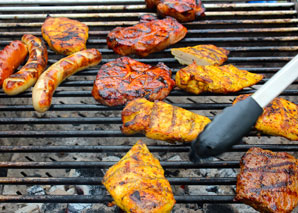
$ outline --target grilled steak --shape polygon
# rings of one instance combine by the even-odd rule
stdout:
[[[111,195],[118,206],[126,212],[137,213],[170,213],[175,203],[175,201],[170,184],[164,175],[164,171],[159,162],[150,152],[145,144],[140,139],[121,160],[110,168],[106,173],[103,179],[103,184]]]
[[[205,9],[202,4],[200,0],[145,0],[147,7],[151,9],[157,9],[157,12],[161,15],[165,17],[166,16],[170,16],[176,18],[178,21],[183,22],[192,21],[196,19],[197,17],[204,16]]]
[[[118,27],[114,29],[108,34],[107,39],[107,43],[109,48],[113,49],[115,53],[122,55],[136,54],[143,57],[147,56],[151,53],[160,51],[184,38],[187,32],[187,29],[173,18],[169,17],[159,20],[152,16],[147,15],[141,17],[141,23],[130,27]]]
[[[124,134],[129,135],[139,133],[143,133],[149,138],[171,142],[179,141],[180,142],[190,142],[195,139],[198,135],[210,121],[210,119],[206,117],[199,115],[179,107],[173,106],[164,102],[160,101],[150,102],[143,98],[139,98],[132,101],[128,103],[122,112],[122,120],[123,124],[121,129]]]
[[[273,100],[268,106],[264,108],[263,114],[259,117],[255,125],[256,129],[264,133],[269,135],[273,135],[282,136],[290,140],[298,140],[298,105],[279,97]],[[234,104],[248,97],[250,95],[240,95],[234,100],[233,104]]]
[[[158,63],[157,66],[153,66],[142,63],[127,57],[122,57],[107,63],[102,66],[99,71],[93,87],[92,94],[96,101],[109,106],[113,106],[125,104],[128,101],[140,97],[144,97],[150,100],[163,100],[171,91],[175,84],[174,80],[171,79],[171,71],[164,63]]]
[[[211,65],[205,66],[200,66],[194,63],[184,68],[180,69],[177,73],[175,78],[177,86],[182,89],[190,93],[199,94],[203,92],[223,93],[236,92],[246,87],[251,86],[255,84],[263,78],[263,75],[251,73],[245,70],[241,70],[232,65],[216,66]]]
[[[214,45],[211,44],[207,45],[199,45],[191,47],[173,48],[171,50],[171,54],[175,56],[179,63],[185,65],[189,65],[193,63],[193,61],[195,61],[197,65],[222,65],[228,58],[229,51],[223,48],[217,47]]]
[[[292,156],[284,152],[276,153],[267,150],[263,150],[260,148],[251,148],[242,158],[240,164],[241,170],[237,177],[237,184],[235,200],[243,202],[262,212],[271,212],[288,213],[292,211],[298,203],[298,160]]]
[[[75,20],[69,19],[64,17],[58,18],[48,17],[43,24],[41,29],[43,38],[47,42],[51,49],[60,54],[66,55],[70,55],[76,52],[86,49],[86,44],[88,37],[88,26],[85,24]]]

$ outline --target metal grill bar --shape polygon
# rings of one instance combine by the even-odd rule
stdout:
[[[122,145],[120,146],[105,146],[101,145],[99,146],[0,146],[0,153],[36,153],[69,152],[73,153],[78,152],[94,153],[109,152],[126,152],[131,149],[131,146]],[[259,147],[263,149],[266,149],[274,151],[287,151],[291,152],[298,151],[298,145],[294,144],[282,145],[284,144],[255,144],[251,145],[241,144],[239,145],[235,145],[228,151],[233,152],[244,152],[253,147]],[[179,145],[175,145],[151,146],[149,144],[148,149],[152,152],[189,152],[190,148],[189,147],[190,144],[183,144]]]
[[[6,178],[0,177],[0,184],[11,185],[24,185],[28,184],[41,185],[93,185],[100,185],[102,182],[102,177],[87,177],[89,178],[84,177],[64,178],[38,178],[34,177],[18,178]],[[173,185],[232,185],[236,184],[236,178],[194,178],[190,177],[182,178],[181,177],[177,178],[170,178],[169,176],[168,181]]]
[[[63,169],[86,168],[108,168],[114,165],[117,162],[109,161],[100,161],[102,162],[94,161],[82,161],[78,162],[74,161],[68,161],[60,162],[57,161],[53,162],[0,162],[0,168],[15,169]],[[239,168],[239,161],[218,161],[199,163],[194,163],[187,161],[173,161],[169,162],[161,161],[161,164],[163,168],[169,169],[173,168],[178,169],[203,168]]]
[[[83,195],[50,195],[26,196],[6,195],[2,195],[0,198],[0,202],[35,203],[96,203],[111,202],[112,198],[109,196],[95,195],[97,196]],[[233,202],[234,196],[230,195],[204,195],[194,196],[196,195],[190,196],[185,195],[183,196],[175,196],[176,203],[233,203],[231,202],[238,203],[234,201]]]

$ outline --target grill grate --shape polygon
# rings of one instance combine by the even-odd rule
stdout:
[[[254,146],[275,151],[286,151],[298,157],[298,145],[278,137],[262,135],[253,130],[243,139],[243,143],[232,147],[230,151],[213,161],[208,160],[195,164],[188,161],[189,145],[172,145],[162,142],[150,140],[141,135],[124,136],[119,129],[121,122],[120,113],[124,106],[110,107],[97,104],[91,96],[91,89],[100,65],[119,57],[106,47],[106,38],[108,32],[116,26],[129,26],[137,23],[140,15],[152,12],[145,8],[144,0],[66,0],[62,1],[36,0],[16,0],[6,1],[0,0],[0,49],[13,40],[19,39],[26,33],[41,37],[40,28],[46,16],[64,16],[85,22],[89,27],[89,39],[87,43],[88,48],[97,48],[102,52],[103,59],[99,66],[77,73],[61,84],[54,95],[53,103],[49,111],[43,114],[35,113],[31,103],[31,90],[17,96],[7,96],[1,89],[0,94],[0,172],[1,203],[106,203],[111,201],[111,197],[105,194],[95,195],[31,195],[19,191],[11,193],[10,189],[14,187],[37,185],[98,185],[103,188],[100,176],[68,177],[67,173],[71,169],[105,170],[116,162],[102,159],[108,156],[122,157],[139,138],[145,140],[151,152],[160,159],[171,185],[175,187],[206,186],[227,186],[233,188],[236,182],[235,175],[239,167],[239,159],[246,150]],[[212,119],[215,114],[224,108],[231,105],[231,101],[238,95],[252,93],[287,62],[297,54],[298,28],[297,1],[284,1],[277,3],[249,3],[239,0],[210,0],[203,2],[206,8],[206,16],[202,20],[184,24],[188,29],[188,35],[173,47],[188,46],[211,43],[231,51],[227,62],[252,72],[265,74],[266,78],[254,86],[233,94],[220,95],[208,93],[196,96],[176,89],[166,98],[166,102],[205,115]],[[201,190],[197,195],[186,191],[183,195],[174,190],[176,202],[189,209],[189,203],[202,204],[224,203],[239,206],[233,199],[234,193],[202,194]],[[152,64],[163,62],[173,69],[173,77],[182,66],[170,55],[170,49],[152,54],[145,58],[133,57],[142,62]],[[298,81],[296,81],[280,95],[298,104]],[[236,172],[233,176],[221,175],[213,175],[207,172],[204,176],[199,172],[204,169],[210,171],[231,169]],[[49,66],[62,57],[49,50]],[[179,154],[182,159],[172,161],[168,158]]]

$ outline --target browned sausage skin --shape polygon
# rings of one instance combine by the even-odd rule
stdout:
[[[24,91],[30,87],[36,82],[38,78],[45,69],[47,64],[48,58],[47,48],[44,43],[41,39],[29,34],[25,34],[22,38],[22,40],[26,45],[29,52],[29,58],[26,64],[23,66],[21,70],[5,79],[3,83],[3,89],[6,94],[11,95],[16,95]]]
[[[88,68],[88,67],[97,65],[101,60],[101,56],[100,52],[95,49],[88,49],[81,51],[77,52],[67,57],[63,58],[51,66],[44,72],[42,74],[37,81],[32,91],[32,96],[33,106],[36,111],[40,112],[44,112],[48,110],[51,104],[53,94],[60,83],[70,76],[81,70]]]
[[[12,74],[19,66],[25,59],[28,52],[26,47],[21,41],[17,40],[13,41],[2,50],[0,52],[0,86],[2,86],[4,80]]]

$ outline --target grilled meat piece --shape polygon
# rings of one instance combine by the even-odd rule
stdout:
[[[261,212],[269,212],[288,213],[292,211],[298,203],[298,160],[292,156],[284,152],[276,153],[258,148],[255,147],[248,150],[248,151],[242,158],[240,164],[241,170],[237,177],[237,184],[235,200],[243,202],[251,206]]]
[[[197,65],[222,65],[228,58],[229,51],[223,48],[217,47],[214,45],[211,44],[207,45],[199,45],[191,47],[173,48],[171,50],[171,54],[175,56],[179,63],[185,65],[189,65],[193,63],[193,61],[195,61]]]
[[[175,203],[175,201],[170,184],[164,175],[164,171],[159,162],[150,152],[145,144],[140,139],[122,159],[108,170],[105,175],[102,182],[113,198],[116,204],[122,209],[127,212],[136,213],[170,213]]]
[[[264,75],[251,73],[245,70],[241,70],[232,65],[216,66],[211,65],[205,66],[200,66],[194,63],[184,68],[180,69],[177,73],[175,78],[177,86],[182,89],[190,93],[199,94],[203,92],[226,93],[232,92],[236,92],[246,87],[251,86],[262,80],[263,76]]]
[[[265,107],[262,115],[258,119],[255,125],[256,129],[264,133],[269,135],[273,135],[282,136],[290,140],[298,140],[298,105],[295,104],[289,101],[279,97],[277,97],[266,107]],[[243,100],[249,96],[249,95],[241,95],[236,98],[233,103],[234,104],[242,100]]]
[[[43,38],[48,44],[51,49],[60,54],[66,55],[70,55],[76,52],[86,49],[86,44],[88,37],[88,26],[85,24],[78,21],[62,17],[58,18],[48,17],[43,24],[41,29]]]
[[[210,121],[210,119],[179,107],[173,106],[164,102],[160,101],[150,102],[143,98],[139,98],[132,101],[128,103],[122,112],[122,120],[123,124],[121,129],[124,134],[129,135],[139,133],[143,133],[149,138],[171,142],[179,141],[180,142],[190,142],[195,139],[198,135]]]
[[[128,57],[122,57],[105,64],[100,68],[95,81],[92,92],[93,97],[99,102],[109,106],[113,106],[125,104],[128,101],[140,97],[145,97],[150,100],[163,100],[171,91],[175,84],[174,80],[171,79],[171,71],[164,63],[158,63],[155,67],[139,62]]]
[[[147,15],[141,18],[141,23],[130,27],[118,27],[114,29],[108,34],[107,39],[107,43],[109,48],[114,50],[115,53],[122,55],[136,54],[143,57],[147,56],[151,53],[160,51],[184,38],[187,32],[187,29],[173,18],[169,17],[159,20],[152,16]]]
[[[198,17],[204,16],[205,9],[201,2],[201,0],[145,0],[146,4],[149,9],[157,9],[157,11],[162,17],[169,16],[176,18],[178,21],[183,22],[192,21],[196,19]]]

